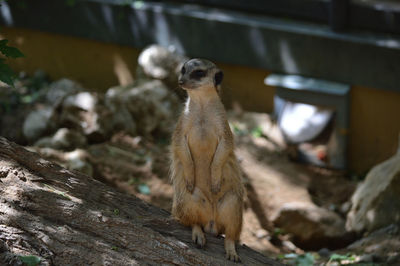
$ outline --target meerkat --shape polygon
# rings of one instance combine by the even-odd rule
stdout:
[[[242,226],[243,199],[244,193],[240,169],[234,153],[234,145],[233,136],[228,123],[225,110],[219,96],[219,91],[223,76],[223,72],[210,61],[202,59],[191,59],[183,65],[178,82],[180,87],[187,91],[188,97],[183,111],[177,123],[171,142],[171,177],[174,189],[172,213],[182,224],[192,227],[192,240],[201,247],[205,246],[206,239],[203,231],[216,235],[225,234],[224,245],[227,259],[235,261],[241,261],[235,250],[235,242],[239,240]]]

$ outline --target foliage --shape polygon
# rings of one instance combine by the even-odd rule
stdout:
[[[342,255],[334,253],[334,254],[331,255],[329,260],[328,263],[333,262],[340,262],[338,263],[347,262],[354,262],[356,258],[354,255],[347,253],[349,254]]]
[[[35,266],[39,265],[39,264],[41,260],[39,257],[31,255],[27,255],[29,256],[19,256],[19,259],[25,264],[29,266]]]
[[[13,82],[15,78],[15,74],[14,73],[11,69],[6,63],[6,59],[4,58],[0,58],[0,81],[1,81],[11,86],[13,86]],[[4,40],[0,40],[0,53],[4,55],[7,58],[15,58],[24,57],[24,54],[16,48],[7,45],[8,41],[7,39],[2,39]]]
[[[278,257],[280,259],[288,261],[289,266],[290,265],[303,266],[310,266],[314,265],[316,259],[312,253],[307,253],[299,255],[300,254],[291,253],[289,254],[283,254]]]

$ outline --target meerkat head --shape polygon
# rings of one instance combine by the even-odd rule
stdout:
[[[189,91],[194,90],[198,90],[208,88],[215,88],[216,91],[219,92],[219,88],[223,78],[223,72],[217,68],[215,64],[207,60],[203,59],[199,59],[195,58],[185,62],[181,70],[178,83],[185,90]]]

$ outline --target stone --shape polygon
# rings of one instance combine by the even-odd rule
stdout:
[[[64,157],[66,161],[65,163],[67,168],[70,170],[73,170],[78,171],[85,174],[89,176],[93,176],[93,171],[94,173],[93,167],[87,160],[88,155],[86,151],[80,149],[76,149],[76,150],[66,153]]]
[[[61,110],[59,118],[59,125],[65,127],[79,129],[85,136],[89,142],[100,142],[106,140],[111,136],[113,128],[112,119],[113,115],[111,110],[108,109],[104,102],[104,97],[95,93],[87,92],[81,92],[66,96],[61,105]]]
[[[119,110],[127,118],[127,122],[131,123],[133,128],[133,120],[136,124],[138,133],[144,136],[148,136],[157,131],[163,134],[171,134],[180,106],[177,96],[169,91],[167,87],[159,80],[154,80],[148,82],[140,83],[133,87],[118,87],[110,88],[106,94],[106,104],[110,110]],[[117,124],[118,119],[115,119]],[[131,119],[128,118],[130,115]]]
[[[180,97],[186,97],[186,92],[178,87],[178,78],[181,68],[188,58],[182,55],[176,53],[173,48],[168,49],[162,46],[156,45],[150,45],[142,51],[138,58],[137,79],[157,79],[162,81],[166,84],[168,88],[176,93]]]
[[[323,248],[319,250],[318,253],[321,257],[325,257],[327,258],[331,256],[332,252],[331,250],[330,252],[330,250],[326,248]]]
[[[317,206],[312,203],[300,202],[290,202],[282,205],[275,217],[273,217],[273,221],[274,225],[280,228],[286,233],[293,235],[293,243],[298,246],[300,246],[304,249],[314,249],[323,246],[331,248],[342,245],[340,242],[350,242],[351,236],[345,231],[345,221],[336,213],[321,207]]]
[[[146,76],[152,79],[158,79],[162,80],[168,78],[172,76],[178,76],[180,69],[183,64],[188,58],[182,55],[180,55],[174,52],[173,49],[169,49],[162,46],[153,44],[145,48],[141,53],[138,58],[138,64],[143,71]]]
[[[53,108],[49,106],[45,106],[47,107],[30,112],[26,118],[23,125],[23,133],[25,137],[28,141],[32,142],[38,139],[50,131],[53,126],[52,115],[53,117]]]
[[[69,79],[64,78],[54,82],[50,84],[46,97],[47,102],[51,104],[56,104],[63,100],[63,98],[64,98],[69,95],[84,90],[79,84]]]
[[[94,110],[98,102],[98,99],[95,93],[91,93],[86,91],[82,92],[67,96],[63,102],[63,107],[66,108],[73,108],[71,107],[79,108],[86,111],[90,111]]]
[[[37,141],[34,145],[41,148],[45,147],[50,148],[62,150],[71,150],[79,147],[83,147],[87,145],[87,141],[85,137],[79,132],[75,130],[64,128],[60,128],[53,136],[49,137],[45,137]]]
[[[351,208],[347,216],[346,226],[347,230],[360,233],[365,231],[370,232],[388,225],[398,223],[400,222],[400,146],[396,155],[385,161],[373,167],[367,175],[364,181],[358,186],[351,199]]]

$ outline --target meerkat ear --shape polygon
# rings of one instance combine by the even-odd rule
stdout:
[[[216,86],[220,85],[223,79],[223,73],[220,69],[219,71],[215,73],[214,80],[215,86]]]

